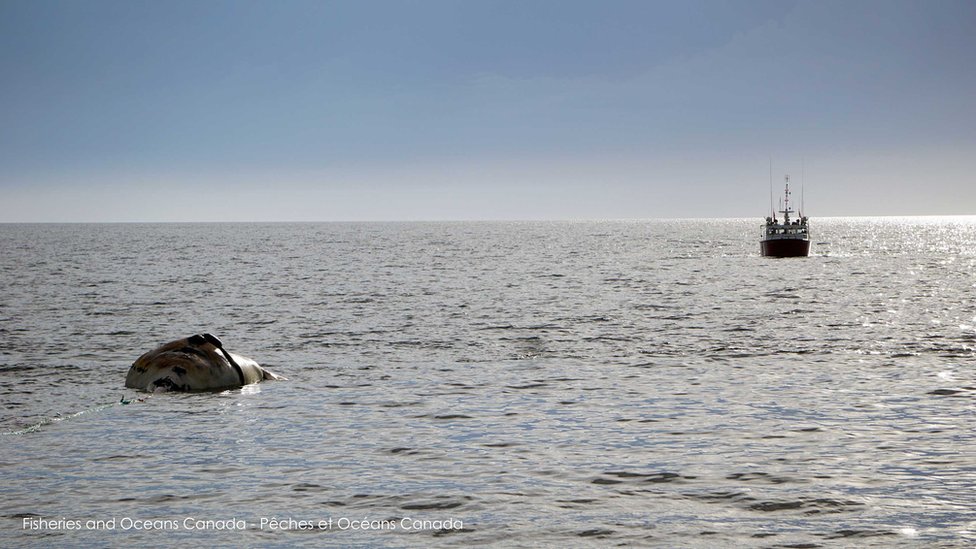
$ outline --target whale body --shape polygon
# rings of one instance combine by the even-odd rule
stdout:
[[[227,352],[218,338],[210,334],[192,336],[167,343],[141,356],[130,366],[124,386],[149,392],[172,391],[210,391],[234,388],[266,380],[281,380],[286,379],[263,368],[253,359]]]

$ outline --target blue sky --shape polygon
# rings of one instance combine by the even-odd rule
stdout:
[[[767,210],[770,157],[778,189],[784,171],[803,178],[809,216],[976,214],[976,1],[694,1],[452,1],[90,1],[0,0],[0,221],[187,221],[644,218],[658,217],[762,217]]]

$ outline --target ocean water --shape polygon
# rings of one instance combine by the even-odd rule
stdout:
[[[758,219],[585,222],[0,225],[0,546],[263,546],[424,547],[428,546],[865,547],[967,547],[976,544],[976,218],[814,218],[812,257],[788,260],[758,257]],[[132,360],[166,341],[201,332],[216,333],[228,348],[289,379],[217,393],[145,395],[123,387]]]

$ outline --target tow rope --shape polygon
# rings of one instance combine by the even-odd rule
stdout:
[[[117,406],[145,402],[151,395],[140,398],[128,399],[123,395],[119,401],[96,406],[74,413],[67,415],[63,415],[59,414],[52,418],[46,418],[25,428],[17,430],[0,432],[0,436],[9,436],[22,435],[35,432],[48,425],[75,418],[81,416],[105,410]]]

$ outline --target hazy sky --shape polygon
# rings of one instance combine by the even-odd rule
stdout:
[[[976,214],[976,2],[968,0],[667,1],[639,0],[192,1],[0,0],[0,221],[182,221],[492,219],[578,219],[766,215],[771,157],[778,192],[785,171],[798,183],[802,169],[808,215]]]

